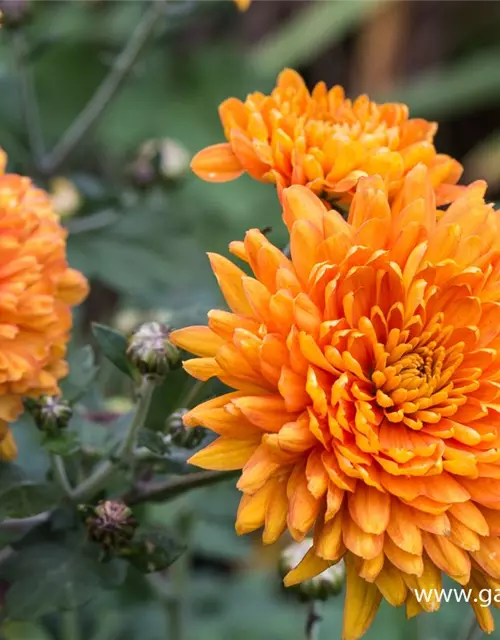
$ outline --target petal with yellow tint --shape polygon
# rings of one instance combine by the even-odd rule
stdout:
[[[382,596],[378,588],[375,584],[370,583],[359,577],[358,570],[354,561],[349,554],[346,557],[347,573],[342,635],[342,640],[357,640],[364,634],[371,624],[378,610]]]
[[[385,599],[393,606],[397,607],[402,605],[406,600],[408,590],[400,572],[396,567],[386,560],[383,567],[375,580],[375,584]]]
[[[224,344],[224,340],[212,331],[207,326],[192,326],[171,332],[168,338],[177,346],[198,356],[207,357],[213,357],[219,347]]]
[[[254,453],[259,444],[259,440],[255,438],[251,439],[241,440],[225,437],[220,437],[200,451],[196,453],[189,459],[189,463],[205,469],[216,470],[234,470],[243,468]]]
[[[314,548],[311,547],[299,564],[286,575],[283,582],[286,587],[290,587],[315,577],[327,569],[332,565],[332,562],[319,557],[315,553]]]
[[[354,554],[360,558],[371,559],[377,556],[382,550],[384,546],[384,534],[378,534],[378,535],[367,533],[361,529],[347,513],[345,513],[343,528],[343,538],[345,546]]]
[[[454,577],[460,584],[466,584],[469,580],[470,576],[471,564],[469,556],[466,552],[458,547],[446,537],[441,536],[437,536],[424,532],[423,537],[424,547],[432,562],[443,571],[449,575]]]
[[[195,155],[191,162],[191,168],[198,177],[206,181],[213,182],[225,182],[233,180],[239,177],[243,174],[244,170],[238,158],[233,151],[230,143],[220,143],[208,147],[202,150]]]
[[[411,513],[411,509],[397,499],[392,497],[390,520],[387,527],[387,533],[390,537],[396,546],[409,553],[418,555],[422,553],[423,546],[420,528],[417,523],[412,520]]]
[[[389,524],[391,511],[390,500],[389,494],[380,492],[378,490],[363,483],[359,483],[356,491],[348,496],[348,506],[351,517],[356,523],[365,533],[376,534],[380,534],[384,532]]]
[[[217,254],[209,253],[208,255],[212,269],[215,275],[221,290],[227,303],[233,312],[253,317],[253,311],[247,299],[244,291],[242,279],[246,274],[240,269],[226,258]]]

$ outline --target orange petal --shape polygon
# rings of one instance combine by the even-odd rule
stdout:
[[[381,534],[386,530],[390,517],[390,498],[389,494],[380,492],[378,490],[363,483],[359,483],[355,492],[348,496],[348,502],[349,512],[352,518],[356,523],[364,532],[374,534]]]
[[[231,181],[242,175],[244,171],[241,164],[229,143],[220,143],[208,147],[202,150],[195,155],[191,162],[191,168],[198,177],[206,181],[215,183]]]
[[[381,601],[382,595],[376,585],[368,582],[359,577],[357,568],[353,559],[348,554],[346,558],[347,573],[342,636],[342,640],[356,640],[362,636],[367,630],[371,624],[377,612]]]
[[[170,340],[179,347],[195,355],[205,357],[213,357],[219,347],[224,344],[224,340],[218,336],[206,326],[191,326],[171,332],[169,336]]]
[[[216,470],[234,470],[243,468],[257,448],[259,444],[259,440],[254,439],[244,440],[237,440],[232,438],[220,437],[200,451],[194,454],[187,462],[205,469]]]
[[[314,548],[311,547],[299,564],[286,575],[284,579],[284,584],[286,587],[290,587],[315,577],[327,569],[332,565],[332,561],[325,560],[316,555]]]
[[[246,275],[244,272],[226,258],[217,254],[209,253],[208,255],[212,268],[225,299],[232,311],[236,313],[253,317],[253,312],[245,294],[242,280]]]

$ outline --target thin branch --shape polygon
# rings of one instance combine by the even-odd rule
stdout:
[[[124,498],[125,502],[131,505],[146,502],[160,502],[169,500],[189,490],[215,484],[228,479],[236,477],[241,472],[232,472],[202,471],[156,483],[141,483]]]
[[[153,2],[137,25],[125,46],[116,59],[109,73],[104,79],[82,111],[66,131],[49,156],[44,159],[42,166],[44,173],[52,175],[87,134],[90,129],[96,122],[121,87],[158,23],[159,18],[164,9],[165,0],[158,0]]]
[[[322,618],[319,612],[319,604],[317,600],[312,600],[309,604],[305,630],[305,640],[319,640],[319,636],[320,626]]]
[[[34,165],[37,167],[41,161],[45,152],[37,98],[32,69],[28,59],[28,46],[24,32],[21,28],[13,31],[12,38],[12,46],[20,88],[21,107],[23,115],[26,131]]]
[[[71,496],[73,490],[69,481],[63,459],[58,455],[52,454],[51,457],[52,468],[54,475],[56,481],[67,496]]]

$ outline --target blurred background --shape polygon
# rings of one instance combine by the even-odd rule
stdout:
[[[500,193],[500,1],[256,0],[244,14],[230,1],[47,0],[11,0],[0,3],[4,16],[0,39],[0,144],[9,154],[9,171],[28,175],[49,191],[69,233],[69,262],[89,277],[93,291],[76,318],[75,344],[88,343],[90,321],[105,322],[129,333],[142,319],[159,319],[173,326],[204,322],[205,311],[221,302],[204,252],[227,252],[227,244],[251,227],[272,227],[271,240],[281,247],[286,241],[274,188],[243,177],[232,183],[212,186],[197,179],[189,172],[189,160],[201,147],[224,140],[216,109],[223,98],[272,89],[277,73],[288,65],[298,69],[309,83],[343,84],[351,98],[366,91],[374,99],[407,102],[413,115],[440,121],[436,147],[464,162],[466,182],[481,176],[490,182],[489,197],[494,202]],[[100,621],[91,640],[195,640],[290,640],[304,637],[305,610],[292,593],[283,593],[276,568],[281,548],[263,549],[257,537],[236,538],[233,526],[238,497],[232,483],[196,491],[173,503],[148,507],[148,520],[178,523],[191,549],[171,570],[180,609],[172,615],[164,581],[135,576],[120,594],[104,592],[82,611],[83,621]],[[367,638],[437,640],[461,638],[468,611],[464,605],[448,604],[437,614],[406,623],[403,611],[383,606]],[[102,396],[111,415],[127,404],[128,387],[104,366],[98,376]],[[342,596],[327,602],[320,638],[340,638]],[[160,421],[186,384],[180,372],[176,381],[158,395],[156,407]],[[18,638],[45,640],[44,632],[34,624]],[[95,436],[87,418],[85,434],[90,443]]]

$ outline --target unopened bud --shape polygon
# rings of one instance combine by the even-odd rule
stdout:
[[[116,501],[108,500],[100,502],[96,507],[91,507],[84,505],[80,505],[79,509],[84,516],[84,521],[90,538],[101,546],[106,551],[112,551],[119,550],[129,542],[133,537],[138,524],[129,507],[121,501]]]
[[[206,430],[202,427],[192,427],[186,428],[183,423],[183,417],[186,412],[187,414],[187,409],[179,409],[170,415],[166,422],[166,432],[170,435],[172,444],[187,449],[194,449],[200,445],[206,434]]]
[[[189,155],[185,147],[173,139],[167,138],[159,141],[158,147],[159,153],[159,170],[161,175],[168,180],[177,180],[186,174],[189,164]]]
[[[13,29],[22,26],[30,16],[31,9],[29,0],[0,0],[1,25]]]
[[[180,353],[176,346],[169,339],[169,331],[166,326],[158,322],[149,322],[141,325],[132,335],[129,340],[129,345],[127,351],[127,355],[134,366],[144,375],[148,375],[162,377],[166,375],[169,371],[178,367],[180,363]]]
[[[62,398],[57,396],[43,396],[35,401],[30,403],[29,408],[37,427],[42,431],[49,433],[55,433],[60,430],[66,428],[72,416],[72,409],[69,403]]]
[[[292,587],[302,599],[311,600],[326,600],[328,597],[338,595],[342,590],[345,580],[345,566],[342,559],[316,576]],[[311,549],[313,542],[311,538],[307,538],[301,542],[291,544],[283,550],[280,561],[280,570],[283,577],[299,564],[307,552]]]
[[[61,218],[70,218],[79,210],[82,204],[82,195],[73,182],[64,177],[54,177],[50,183],[50,197],[55,210]]]

